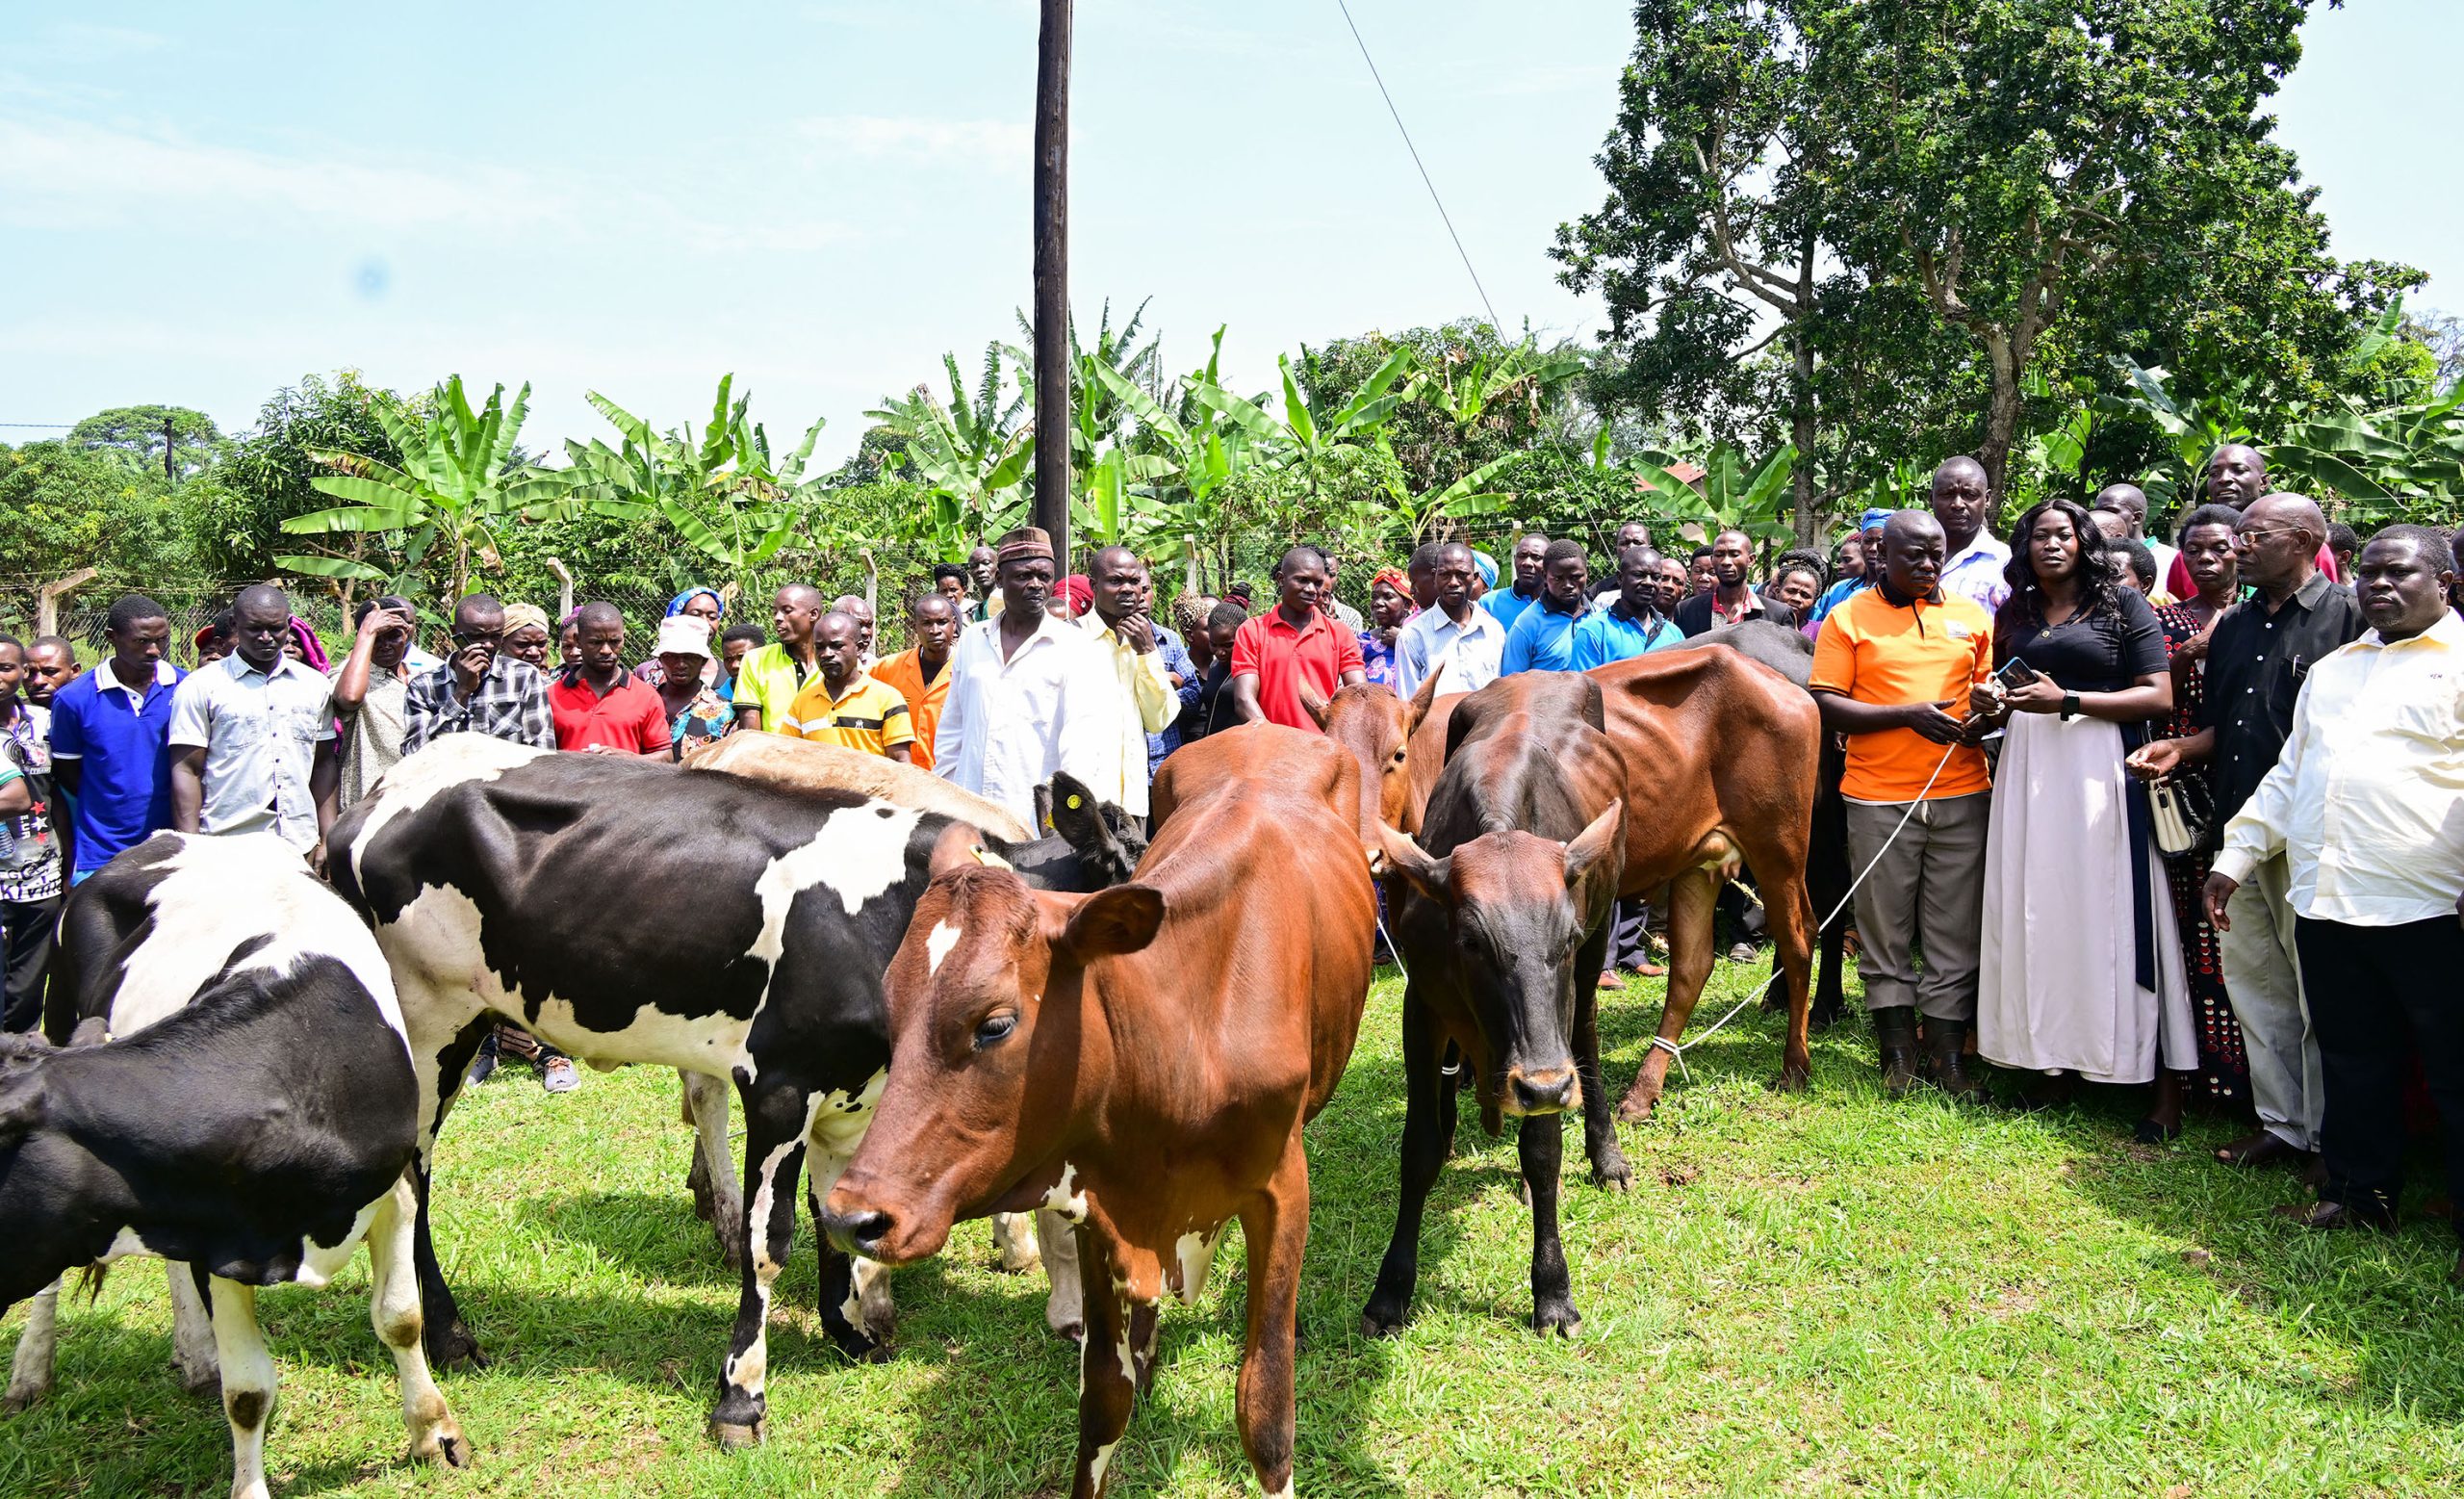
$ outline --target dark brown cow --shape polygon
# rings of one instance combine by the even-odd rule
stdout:
[[[1668,1064],[1712,969],[1714,902],[1721,884],[1747,863],[1755,869],[1787,992],[1788,1024],[1780,1083],[1799,1089],[1810,1079],[1809,988],[1812,912],[1806,886],[1806,865],[1817,775],[1820,718],[1812,700],[1785,677],[1724,646],[1656,652],[1585,673],[1602,687],[1606,731],[1624,753],[1628,775],[1624,896],[1671,884],[1668,922],[1671,974],[1658,1036],[1617,1112],[1622,1120],[1648,1118],[1663,1092]]]
[[[1097,1496],[1153,1356],[1158,1300],[1166,1290],[1195,1298],[1223,1228],[1237,1216],[1248,1250],[1247,1331],[1235,1405],[1245,1447],[1268,1494],[1292,1491],[1295,1321],[1310,1199],[1301,1126],[1329,1099],[1352,1050],[1372,969],[1373,904],[1367,863],[1356,837],[1360,778],[1351,759],[1320,736],[1256,723],[1192,744],[1167,761],[1154,788],[1157,832],[1135,883],[1079,898],[1034,892],[1013,874],[958,861],[936,874],[887,974],[892,1059],[870,1130],[825,1204],[829,1232],[846,1249],[894,1265],[937,1253],[957,1218],[1047,1206],[1077,1223],[1085,1305],[1075,1495]]]
[[[1454,1093],[1443,1076],[1450,1049],[1467,1071],[1488,1132],[1499,1133],[1502,1116],[1519,1116],[1519,1158],[1535,1218],[1531,1273],[1536,1331],[1570,1334],[1578,1322],[1555,1221],[1564,1109],[1583,1106],[1587,1153],[1599,1183],[1623,1189],[1630,1179],[1601,1082],[1595,1003],[1622,862],[1628,770],[1604,727],[1600,685],[1571,673],[1529,673],[1502,679],[1468,696],[1452,713],[1445,767],[1426,805],[1421,840],[1379,829],[1386,857],[1411,888],[1396,920],[1396,940],[1408,961],[1402,1032],[1408,1103],[1401,1146],[1401,1190],[1395,1229],[1363,1321],[1372,1336],[1399,1331],[1416,1284],[1422,1212],[1454,1133]]]

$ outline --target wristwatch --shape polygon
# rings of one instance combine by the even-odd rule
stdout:
[[[2079,695],[2074,692],[2066,692],[2063,698],[2060,715],[2062,721],[2067,722],[2080,715],[2081,708]]]

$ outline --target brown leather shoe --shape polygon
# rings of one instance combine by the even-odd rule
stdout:
[[[1654,962],[1645,962],[1635,966],[1634,970],[1639,976],[1651,978],[1667,976],[1669,970],[1666,965]]]
[[[1627,987],[1625,981],[1614,969],[1604,969],[1601,974],[1596,987],[1601,990],[1622,990]]]
[[[2281,1204],[2272,1210],[2272,1214],[2311,1229],[2366,1228],[2380,1232],[2393,1233],[2397,1227],[2395,1215],[2386,1209],[2351,1205],[2338,1202],[2323,1200],[2316,1202]]]

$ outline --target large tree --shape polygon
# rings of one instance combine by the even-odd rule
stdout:
[[[1839,113],[1837,245],[1871,279],[1913,286],[1944,323],[1973,338],[1987,364],[1988,397],[1977,452],[1998,495],[2022,424],[2025,390],[2061,321],[2077,313],[2071,351],[2093,359],[2137,340],[2178,336],[2186,312],[2225,313],[2212,288],[2238,283],[2253,300],[2241,303],[2239,336],[2261,343],[2265,331],[2332,308],[2338,268],[2323,255],[2324,231],[2261,106],[2299,58],[2297,33],[2309,0],[1868,0],[1825,11],[1810,52],[1811,84],[1845,106]]]
[[[1796,0],[1638,0],[1635,49],[1622,77],[1620,116],[1596,160],[1609,186],[1604,208],[1559,229],[1553,255],[1569,289],[1602,293],[1611,321],[1606,341],[1622,355],[1601,396],[1653,413],[1673,409],[1698,416],[1753,402],[1751,355],[1775,342],[1784,349],[1784,403],[1791,440],[1802,455],[1818,452],[1816,369],[1818,327],[1833,301],[1848,292],[1823,259],[1833,207],[1834,103],[1809,85],[1808,39]],[[1798,531],[1810,539],[1816,520],[1816,465],[1807,461],[1793,472]]]

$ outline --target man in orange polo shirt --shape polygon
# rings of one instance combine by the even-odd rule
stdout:
[[[1321,551],[1303,543],[1286,552],[1274,574],[1281,593],[1277,607],[1242,625],[1235,636],[1230,668],[1230,682],[1239,721],[1269,721],[1317,733],[1319,727],[1300,706],[1299,685],[1305,679],[1322,698],[1331,698],[1339,686],[1366,682],[1366,671],[1354,633],[1340,626],[1321,607],[1330,577]]]
[[[901,693],[909,707],[913,734],[911,762],[929,771],[934,765],[934,741],[951,682],[950,659],[961,627],[957,605],[947,593],[937,590],[918,596],[911,609],[911,633],[916,645],[881,662],[870,675]]]
[[[1989,773],[1968,712],[1969,690],[1991,673],[1992,621],[1975,602],[1939,588],[1948,545],[1940,523],[1923,511],[1891,515],[1883,531],[1882,581],[1838,604],[1823,622],[1810,683],[1828,730],[1846,736],[1847,757],[1843,781],[1852,867],[1863,874],[1854,895],[1865,997],[1874,1021],[1886,1089],[1903,1095],[1918,1083],[1916,1012],[1925,1015],[1925,1075],[1955,1098],[1982,1098],[1984,1083],[1968,1072],[1964,1047],[1976,1014],[1984,864],[1990,799]],[[1911,948],[1922,945],[1923,970],[1919,972]]]

